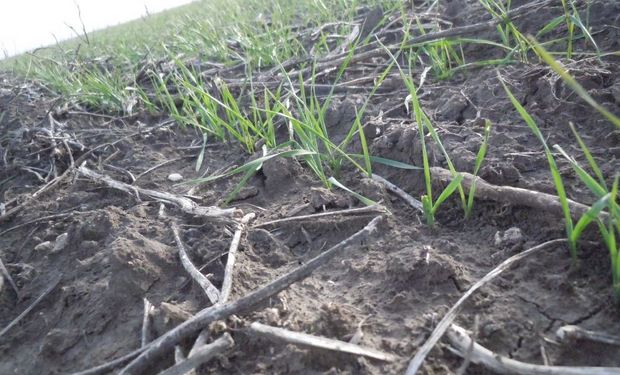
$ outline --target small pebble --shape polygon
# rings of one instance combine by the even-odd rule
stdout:
[[[494,242],[496,246],[501,247],[509,247],[518,245],[524,243],[524,237],[522,231],[517,227],[511,227],[502,233],[498,231],[494,237]]]
[[[53,245],[51,241],[45,241],[35,246],[34,249],[36,251],[50,251],[53,247]]]
[[[182,180],[183,178],[184,177],[180,174],[176,173],[173,173],[168,176],[168,180],[174,182],[178,182]]]
[[[56,238],[52,252],[58,252],[62,250],[67,246],[68,242],[68,233],[63,233],[56,237]]]

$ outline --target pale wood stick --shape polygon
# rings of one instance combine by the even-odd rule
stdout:
[[[473,346],[471,357],[472,362],[479,364],[499,374],[541,375],[620,375],[620,368],[616,367],[580,367],[558,366],[550,366],[531,364],[522,362],[505,357],[493,352],[477,343],[472,344],[472,340],[467,333],[465,329],[456,325],[452,324],[448,333],[448,337],[450,341],[451,345],[455,347],[459,355],[463,356],[467,351],[470,346]]]
[[[40,296],[35,299],[32,304],[25,309],[21,314],[8,324],[5,328],[0,331],[0,338],[13,327],[19,323],[27,314],[35,308],[37,304],[41,302],[58,284],[62,278],[62,274],[59,274],[49,285],[43,292]]]
[[[175,194],[136,187],[113,179],[108,176],[93,171],[83,165],[78,168],[78,172],[82,175],[104,184],[109,187],[126,192],[130,194],[137,193],[141,195],[150,197],[159,201],[167,202],[175,205],[186,213],[207,218],[229,221],[237,212],[235,208],[227,209],[223,209],[212,206],[207,207],[198,205],[193,201],[187,198]]]
[[[155,340],[144,349],[133,351],[140,354],[119,373],[123,375],[131,374],[135,375],[143,373],[153,360],[171,350],[175,344],[209,325],[210,323],[244,311],[267,299],[276,295],[287,288],[292,284],[308,277],[318,268],[329,262],[350,245],[367,239],[373,233],[378,230],[378,226],[382,219],[380,216],[374,218],[362,229],[346,239],[320,254],[305,264],[280,277],[259,289],[233,302],[212,306],[201,311],[192,318],[186,321]]]
[[[226,303],[230,295],[232,288],[233,271],[237,252],[243,231],[248,223],[256,216],[253,212],[244,216],[241,220],[231,242],[227,258],[227,262],[225,268],[224,278],[221,289],[219,303]]]
[[[216,287],[211,283],[209,279],[198,270],[191,261],[180,238],[179,230],[176,224],[172,224],[171,228],[176,242],[182,264],[185,269],[190,275],[201,287],[205,292],[212,304],[216,304],[220,298],[220,294]]]
[[[406,371],[406,375],[415,375],[423,363],[426,357],[448,328],[459,312],[462,306],[473,293],[502,273],[515,263],[530,255],[547,248],[566,243],[567,239],[556,239],[538,245],[513,256],[504,261],[469,288],[467,291],[450,309],[442,319],[424,344],[419,348],[414,357],[410,362]]]
[[[22,299],[21,298],[19,290],[16,284],[7,269],[2,261],[1,257],[0,260],[0,271],[1,273],[11,286],[15,293],[18,300]]]
[[[209,336],[209,332],[206,328],[199,333],[199,334],[196,339],[192,348],[190,351],[189,356],[193,355],[198,349],[206,344],[208,340]]]
[[[422,204],[420,201],[414,198],[403,190],[389,181],[382,177],[376,174],[372,174],[372,179],[382,184],[390,191],[397,195],[412,207],[417,210],[423,213],[424,212]]]
[[[208,329],[203,329],[199,334],[196,339],[188,355],[190,357],[194,355],[202,348],[206,345],[209,337],[209,333]],[[184,374],[185,375],[196,375],[196,373],[195,369],[193,369]]]
[[[175,345],[174,354],[175,364],[178,364],[186,360],[186,356],[184,354],[182,349],[180,345]]]
[[[384,206],[378,204],[374,204],[374,205],[357,208],[326,212],[315,214],[297,216],[274,220],[256,224],[252,227],[257,228],[272,225],[279,224],[287,222],[296,221],[312,220],[318,218],[332,216],[349,215],[353,215],[373,213],[377,214],[386,213],[387,211]]]
[[[265,325],[258,322],[253,322],[249,327],[251,331],[259,334],[297,345],[330,350],[340,352],[367,357],[383,361],[391,362],[397,360],[397,356],[374,349],[363,347],[359,345],[343,341],[321,337],[299,332],[294,332],[286,329]]]
[[[147,345],[152,339],[151,324],[151,320],[154,309],[153,305],[148,300],[147,298],[143,298],[144,307],[143,318],[142,330],[141,335],[141,346],[143,347]]]
[[[235,344],[229,333],[224,333],[223,335],[212,343],[202,347],[191,356],[190,356],[185,360],[159,373],[159,375],[183,375],[220,354],[231,348]]]
[[[235,232],[228,252],[227,261],[225,268],[224,279],[217,304],[222,304],[228,301],[232,288],[233,272],[236,259],[236,255],[240,242],[243,231],[248,223],[256,216],[253,212],[244,216],[241,220],[236,231]],[[202,330],[199,334],[190,351],[189,357],[190,356],[206,344],[207,339],[209,335],[208,330]],[[187,373],[189,375],[193,375],[193,370]]]
[[[556,336],[560,341],[565,342],[575,340],[587,340],[595,342],[617,346],[620,346],[620,336],[610,334],[606,332],[600,332],[587,330],[575,325],[566,325],[559,328],[556,332]]]
[[[535,208],[561,216],[563,212],[562,206],[558,196],[532,190],[508,186],[499,186],[490,184],[482,178],[463,172],[458,172],[464,176],[461,184],[466,189],[470,188],[475,179],[476,185],[475,196],[480,198],[493,200],[514,205],[520,205]],[[590,207],[572,200],[568,199],[568,203],[571,213],[572,218],[577,221]],[[430,167],[433,180],[446,181],[450,181],[454,178],[449,170],[438,167]],[[606,219],[609,215],[605,212],[601,212],[599,215],[602,219]]]

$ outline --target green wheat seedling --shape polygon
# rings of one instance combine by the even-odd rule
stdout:
[[[265,90],[263,94],[263,100],[264,109],[259,109],[256,99],[254,90],[250,91],[251,101],[248,112],[240,105],[239,101],[223,81],[215,80],[215,84],[210,93],[200,73],[195,72],[176,58],[177,71],[165,78],[157,77],[154,83],[159,100],[174,119],[185,125],[193,126],[221,141],[232,139],[240,143],[248,153],[253,153],[257,144],[262,143],[271,149],[277,147],[275,134],[274,111],[281,111],[280,96],[280,89],[273,92]],[[178,92],[176,96],[170,94],[169,86],[173,87]]]
[[[600,232],[603,237],[605,243],[609,250],[612,272],[612,286],[617,304],[620,303],[620,254],[617,241],[616,236],[620,236],[620,215],[617,210],[614,210],[610,219],[607,225],[600,221],[598,222]],[[610,207],[617,207],[617,203],[616,201],[619,190],[618,176],[616,175],[610,195]]]
[[[577,241],[587,226],[592,222],[596,222],[604,242],[609,251],[610,256],[613,284],[613,290],[617,301],[620,302],[620,261],[616,236],[620,234],[620,207],[616,201],[618,194],[618,182],[619,178],[616,174],[610,190],[608,187],[597,164],[591,156],[589,150],[571,124],[572,129],[588,162],[594,176],[586,171],[574,158],[570,156],[558,145],[554,146],[570,164],[579,178],[592,192],[598,199],[584,215],[580,218],[573,231],[571,241]],[[602,219],[600,214],[606,209],[607,220]]]
[[[465,58],[461,43],[457,40],[445,40],[423,43],[418,46],[418,54],[425,54],[429,59],[435,76],[439,79],[447,79],[451,77],[454,68],[465,64]],[[426,34],[426,30],[418,17],[415,17],[416,24],[420,35]],[[405,33],[405,41],[409,36],[409,32],[408,29]],[[460,52],[456,52],[458,48]]]
[[[421,200],[423,209],[426,219],[427,223],[430,227],[434,227],[436,213],[440,205],[447,199],[461,186],[461,182],[463,178],[463,174],[457,174],[441,193],[434,203],[432,200],[432,197],[428,195],[422,195]]]
[[[569,244],[569,250],[575,266],[577,263],[577,244],[573,236],[574,226],[563,181],[553,155],[542,133],[534,120],[521,104],[514,96],[498,72],[498,78],[509,98],[511,102],[530,129],[543,146],[552,177],[561,205],[565,221],[565,227]]]
[[[600,52],[597,45],[589,31],[587,26],[583,22],[576,7],[574,0],[562,0],[562,5],[564,12],[564,22],[567,28],[568,35],[567,36],[567,43],[566,58],[571,59],[574,53],[573,44],[576,38],[575,33],[575,27],[579,28],[588,40],[595,48],[598,54],[600,54]]]
[[[513,22],[509,21],[508,12],[511,5],[511,0],[507,1],[505,6],[501,0],[479,0],[479,3],[495,18],[501,21],[506,21],[496,27],[499,34],[501,41],[504,45],[512,50],[511,54],[515,53],[519,54],[521,61],[527,62],[528,58],[527,54],[531,47],[529,41],[516,27]]]
[[[597,199],[597,200],[579,220],[576,225],[569,224],[570,216],[566,202],[566,195],[560,193],[564,187],[558,187],[558,191],[565,215],[567,223],[567,231],[570,249],[575,260],[576,244],[585,228],[592,222],[596,222],[603,240],[609,251],[612,273],[612,286],[616,300],[620,303],[620,255],[618,251],[617,235],[620,235],[620,207],[617,202],[619,175],[614,176],[612,185],[610,189],[602,172],[588,148],[573,124],[568,123],[578,143],[591,171],[590,173],[583,167],[559,145],[553,146],[569,163],[580,180],[587,186]],[[538,43],[532,38],[532,43],[536,52],[583,100],[600,113],[616,126],[620,127],[620,119],[614,115],[594,100],[582,86]],[[531,118],[514,98],[502,80],[502,83],[520,113],[525,113],[531,123],[535,124]],[[537,135],[543,142],[549,159],[550,153],[539,131]],[[555,179],[560,177],[556,167],[551,169]],[[606,208],[607,222],[600,217]]]
[[[491,122],[487,119],[485,119],[485,125],[484,130],[483,141],[477,154],[473,173],[474,177],[476,177],[481,167],[486,155],[491,128]],[[475,178],[474,178],[471,184],[468,195],[467,200],[467,204],[465,210],[465,218],[469,218],[471,215],[473,209],[473,205],[476,187],[477,178]]]
[[[84,64],[76,62],[73,69],[68,69],[67,62],[58,62],[49,59],[43,60],[34,59],[29,74],[41,80],[46,88],[53,93],[62,95],[67,99],[81,105],[98,110],[116,113],[123,112],[132,94],[125,88],[130,85],[119,69],[112,69],[94,64]]]
[[[620,207],[616,201],[618,194],[618,177],[616,174],[610,190],[600,168],[593,157],[590,151],[572,123],[568,123],[588,163],[590,173],[577,162],[577,161],[558,145],[553,146],[569,163],[578,177],[584,184],[594,195],[598,199],[575,226],[572,240],[577,241],[585,228],[592,222],[596,222],[603,240],[609,251],[610,255],[613,283],[614,294],[618,302],[620,302],[620,259],[618,256],[618,246],[616,240],[616,235],[620,233]],[[607,208],[607,222],[599,215]]]
[[[461,183],[463,176],[457,172],[452,161],[443,144],[430,119],[423,109],[419,100],[417,93],[417,88],[411,76],[404,73],[397,61],[395,56],[384,45],[384,48],[398,68],[401,76],[408,90],[409,94],[406,101],[411,102],[413,117],[417,125],[420,140],[426,192],[421,198],[426,219],[428,225],[433,226],[435,222],[435,214],[440,205],[458,189],[461,199],[463,209],[467,209],[467,204],[464,190]],[[433,199],[432,182],[427,146],[426,143],[426,132],[427,130],[433,140],[442,153],[445,158],[453,178],[451,182],[442,192],[435,202]],[[409,71],[412,71],[412,62],[413,58],[409,58]]]

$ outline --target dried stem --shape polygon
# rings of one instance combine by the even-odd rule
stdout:
[[[178,363],[164,371],[159,373],[159,375],[184,375],[191,371],[202,364],[210,360],[216,356],[224,352],[233,346],[234,342],[230,334],[224,333],[223,335],[212,343],[202,347],[192,355],[191,355],[185,360]]]
[[[250,331],[269,337],[284,341],[288,343],[309,347],[324,349],[367,357],[383,361],[391,362],[397,360],[397,356],[370,348],[366,348],[358,345],[347,342],[311,335],[305,333],[295,332],[286,329],[274,327],[262,324],[258,322],[253,322],[250,326]]]
[[[476,183],[475,197],[486,199],[517,205],[521,205],[539,209],[543,211],[559,215],[563,215],[563,211],[561,203],[557,196],[541,192],[508,186],[499,186],[490,184],[481,178],[468,173],[460,172],[464,177],[461,183],[465,189],[469,189],[475,179]],[[568,203],[573,219],[578,220],[589,208],[588,206],[568,199]],[[452,174],[449,170],[438,167],[431,167],[432,178],[441,181],[449,181],[453,178]],[[605,219],[609,214],[601,211],[600,216]]]
[[[543,375],[616,375],[620,374],[620,368],[604,367],[580,367],[558,366],[548,366],[525,363],[502,356],[476,343],[472,344],[472,340],[467,333],[465,329],[456,325],[452,324],[448,333],[448,337],[451,343],[456,349],[459,355],[464,356],[470,346],[473,346],[471,357],[472,362],[479,364],[499,374]]]
[[[151,326],[152,316],[154,309],[153,305],[145,298],[143,298],[144,305],[143,320],[141,335],[141,346],[143,347],[147,345],[148,343],[152,341],[152,335]]]
[[[595,342],[617,346],[620,346],[620,336],[614,335],[604,332],[600,332],[587,330],[575,325],[566,325],[559,328],[556,332],[556,336],[560,341],[564,342],[576,340],[587,340]]]
[[[217,288],[211,283],[209,279],[198,270],[191,261],[180,238],[179,230],[176,224],[172,224],[172,229],[179,253],[182,264],[185,269],[190,275],[201,287],[205,292],[212,304],[216,304],[219,300],[220,294]]]
[[[387,211],[384,206],[377,204],[372,205],[359,208],[349,209],[337,211],[332,211],[315,214],[298,216],[285,218],[261,223],[254,225],[254,228],[258,228],[266,226],[280,224],[288,222],[296,221],[300,221],[313,220],[317,218],[333,216],[366,214],[371,213],[377,214],[386,213]]]
[[[228,221],[236,214],[237,209],[222,209],[212,206],[208,207],[200,206],[193,201],[187,198],[170,193],[141,188],[124,183],[113,179],[108,176],[93,171],[82,165],[78,168],[78,172],[82,175],[104,184],[109,187],[132,194],[136,193],[141,195],[150,197],[156,200],[174,204],[186,213],[193,215],[214,219]]]
[[[376,174],[372,174],[372,179],[384,185],[386,189],[392,192],[398,196],[415,209],[421,212],[424,212],[422,204],[420,201],[414,198],[403,190],[389,181],[382,177]]]
[[[37,304],[41,302],[59,283],[62,277],[62,274],[59,274],[49,285],[43,292],[40,296],[17,317],[6,326],[0,333],[0,338],[13,327],[19,323],[27,314],[35,308]]]

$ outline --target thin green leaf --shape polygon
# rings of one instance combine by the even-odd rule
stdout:
[[[432,211],[434,215],[435,214],[440,205],[447,199],[452,195],[459,186],[464,176],[461,174],[457,174],[448,185],[442,192],[433,205]]]
[[[598,219],[599,214],[608,204],[611,194],[607,194],[594,203],[584,214],[578,221],[573,230],[572,235],[572,241],[576,242],[580,237],[582,233],[589,224],[593,221]]]

